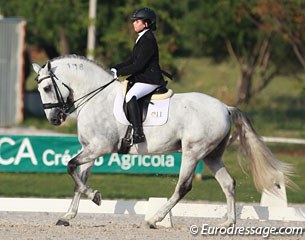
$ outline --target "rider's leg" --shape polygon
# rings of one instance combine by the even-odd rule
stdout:
[[[150,84],[137,82],[130,88],[131,89],[127,92],[126,97],[126,103],[128,103],[134,95],[136,98],[136,100],[138,100],[143,97],[152,92],[159,87],[161,86],[159,85]]]
[[[143,132],[142,123],[142,119],[141,119],[139,107],[135,96],[133,96],[131,100],[127,103],[127,107],[129,118],[130,122],[131,121],[133,129],[133,143],[135,144],[140,143],[145,141],[145,136]]]
[[[134,130],[133,135],[133,143],[140,143],[145,141],[145,136],[143,132],[142,124],[142,120],[140,114],[140,110],[138,105],[137,100],[146,95],[150,93],[160,86],[142,83],[135,83],[126,95],[126,99],[128,114]]]

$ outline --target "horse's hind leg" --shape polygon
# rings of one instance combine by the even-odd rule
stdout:
[[[186,157],[186,154],[183,154],[179,177],[178,182],[176,186],[174,194],[171,197],[158,211],[152,218],[147,221],[147,225],[148,224],[150,228],[156,228],[156,223],[162,221],[172,208],[191,190],[192,186],[192,182],[195,169],[197,165],[198,161],[191,159]]]
[[[223,163],[221,160],[220,156],[218,154],[214,155],[215,153],[213,154],[204,159],[205,164],[211,171],[220,185],[226,197],[227,203],[227,220],[220,226],[227,227],[228,227],[236,223],[236,219],[235,198],[235,180],[230,176]]]

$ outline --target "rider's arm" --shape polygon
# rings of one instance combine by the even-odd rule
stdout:
[[[145,39],[145,41],[142,41],[140,45],[136,51],[133,55],[132,62],[128,65],[115,67],[117,70],[117,75],[119,76],[123,76],[130,75],[143,71],[149,61],[151,61],[152,57],[153,57],[157,50],[154,43],[151,39]]]

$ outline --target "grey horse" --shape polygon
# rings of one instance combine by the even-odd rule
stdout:
[[[153,217],[146,222],[152,228],[156,228],[156,223],[162,220],[171,209],[191,190],[194,171],[199,161],[204,161],[205,166],[209,168],[222,188],[227,200],[227,219],[221,226],[230,226],[236,223],[235,192],[235,181],[228,173],[222,161],[222,156],[228,142],[231,130],[231,119],[235,127],[235,136],[239,137],[241,147],[248,160],[256,188],[260,191],[273,189],[274,185],[282,181],[283,175],[286,181],[291,171],[290,165],[277,160],[261,139],[256,133],[246,115],[237,108],[228,106],[215,98],[201,93],[192,92],[173,95],[170,100],[170,106],[168,120],[164,125],[144,127],[146,142],[132,146],[129,154],[150,154],[154,155],[182,151],[182,161],[178,181],[174,192],[165,205],[161,207]],[[113,113],[113,107],[118,88],[122,88],[122,83],[113,79],[112,75],[97,63],[80,56],[68,55],[50,60],[42,68],[37,64],[32,64],[37,76],[38,87],[45,110],[46,117],[52,125],[60,125],[66,118],[67,113],[66,108],[72,101],[75,105],[77,114],[78,138],[82,148],[81,152],[70,160],[67,167],[68,171],[75,183],[75,190],[74,197],[67,213],[58,220],[57,225],[69,225],[69,221],[77,215],[81,194],[86,196],[99,206],[101,202],[101,193],[86,186],[90,171],[96,158],[106,154],[118,152],[120,141],[124,136],[127,126],[117,121]]]

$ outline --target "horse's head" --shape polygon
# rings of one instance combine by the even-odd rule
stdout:
[[[62,81],[61,77],[57,77],[55,74],[56,67],[54,68],[51,67],[51,62],[49,61],[45,65],[41,67],[35,63],[33,64],[33,68],[37,75],[36,79],[38,84],[38,90],[40,93],[41,98],[46,116],[50,123],[54,125],[59,125],[66,120],[66,114],[65,109],[67,106],[67,100],[70,94],[70,90],[68,86]]]

